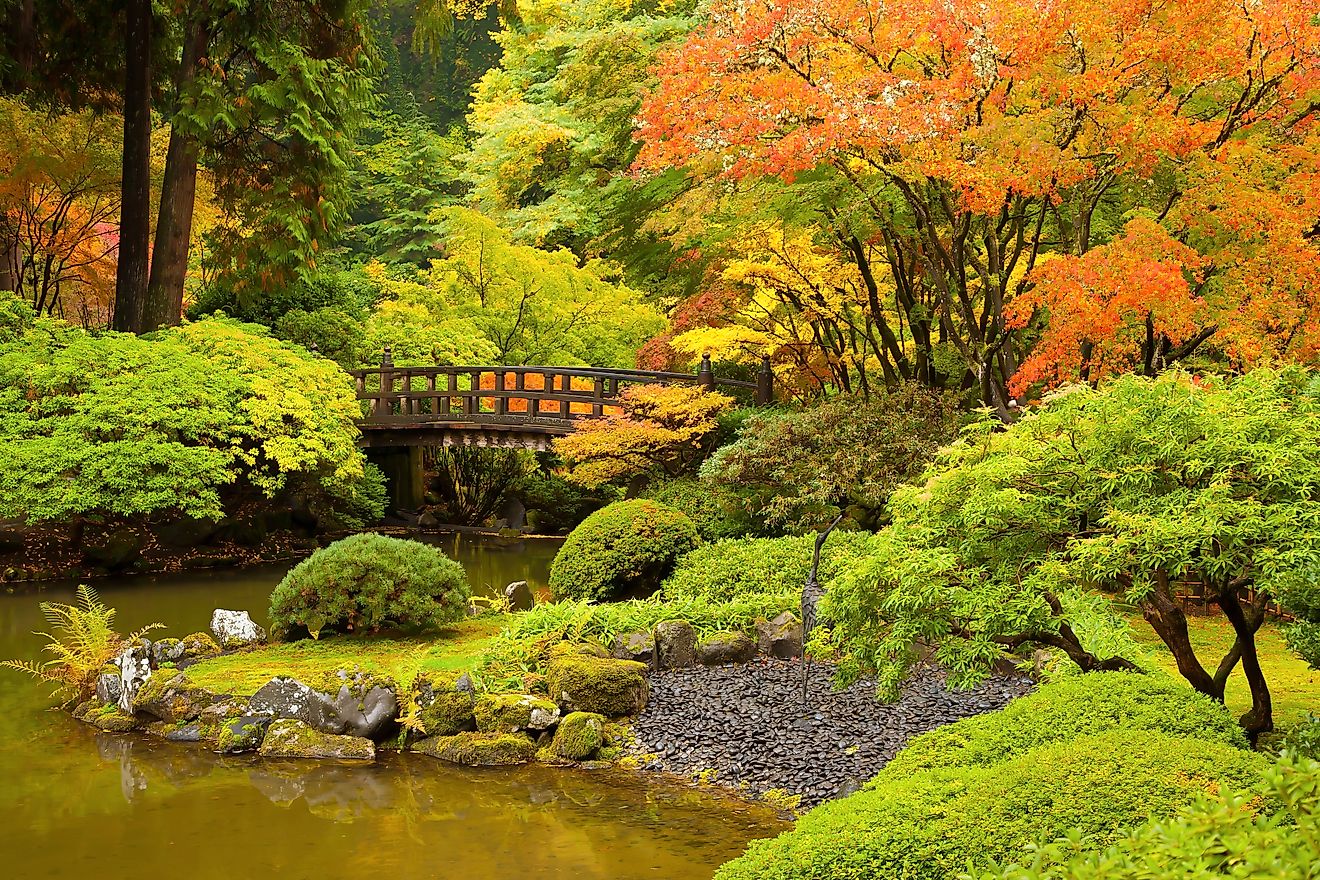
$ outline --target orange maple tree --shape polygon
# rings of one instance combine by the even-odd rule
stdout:
[[[821,213],[842,229],[841,250],[871,288],[893,283],[893,305],[877,311],[876,356],[901,379],[978,390],[985,403],[1007,413],[1013,391],[1138,366],[1151,370],[1207,347],[1234,365],[1280,355],[1305,360],[1320,358],[1320,176],[1320,23],[1313,0],[1097,0],[1083,4],[1041,0],[799,0],[720,0],[711,8],[708,23],[664,59],[639,116],[640,172],[680,166],[704,180],[833,176],[848,203],[823,205]]]

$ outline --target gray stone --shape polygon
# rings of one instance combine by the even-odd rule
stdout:
[[[650,667],[655,668],[656,664],[656,642],[655,635],[648,630],[617,635],[611,649],[611,656],[616,659],[631,660],[643,663]]]
[[[785,611],[770,621],[761,621],[756,624],[758,635],[757,649],[760,653],[780,659],[792,659],[802,655],[802,625],[791,612]]]
[[[125,713],[132,714],[135,710],[135,701],[138,693],[151,676],[150,650],[151,642],[146,639],[140,639],[124,649],[111,663],[119,669],[120,688],[117,705]]]
[[[524,611],[531,610],[535,604],[535,596],[527,581],[521,580],[508,584],[504,590],[504,596],[508,602],[510,611]]]
[[[134,700],[134,711],[153,716],[163,721],[175,723],[197,719],[205,708],[219,700],[214,693],[193,685],[183,672],[172,673],[167,669],[157,671],[140,689]]]
[[[343,671],[339,673],[342,683],[335,694],[318,690],[289,677],[278,677],[263,685],[250,699],[251,710],[279,718],[294,718],[323,733],[343,734],[374,739],[381,735],[398,715],[398,700],[393,688],[381,682],[360,674],[351,677]]]
[[[758,644],[744,634],[736,632],[716,633],[697,645],[697,661],[702,665],[717,665],[731,663],[746,663],[755,657]]]
[[[375,760],[375,745],[370,739],[354,736],[330,734],[319,731],[296,719],[280,719],[272,722],[259,749],[259,754],[265,757],[294,758],[312,758],[346,760]]]
[[[193,743],[203,741],[201,724],[193,722],[166,732],[163,737],[169,741]]]
[[[223,649],[239,648],[261,643],[266,639],[266,632],[262,627],[253,622],[248,612],[222,609],[215,609],[211,618],[210,629],[216,640]]]
[[[102,673],[98,678],[96,684],[96,696],[104,705],[119,705],[122,689],[122,683],[118,671]]]
[[[687,621],[663,621],[656,626],[655,635],[657,664],[660,669],[677,669],[693,666],[696,660],[696,632]]]
[[[440,525],[438,518],[430,512],[426,511],[421,514],[417,520],[417,526],[421,528],[434,528]]]

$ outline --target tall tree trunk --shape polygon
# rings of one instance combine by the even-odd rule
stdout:
[[[150,93],[151,19],[151,0],[127,0],[125,51],[126,80],[123,99],[124,135],[121,186],[121,216],[113,329],[128,332],[142,332],[149,272],[151,219],[150,202],[151,97]]]
[[[0,223],[0,291],[16,292],[19,288],[19,271],[21,263],[21,255],[19,249],[19,239],[17,233],[4,224]]]
[[[182,132],[177,124],[172,126],[166,161],[143,323],[146,330],[175,325],[180,322],[194,210],[198,169],[198,144]],[[181,96],[193,80],[201,57],[205,54],[208,38],[207,30],[199,25],[185,42],[180,70],[176,82],[176,94]]]

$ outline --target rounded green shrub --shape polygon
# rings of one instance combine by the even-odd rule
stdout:
[[[272,593],[269,615],[274,635],[283,639],[304,630],[313,636],[327,630],[346,632],[373,632],[389,627],[425,630],[464,618],[470,593],[463,567],[430,545],[374,534],[355,534],[319,550],[291,570]]]
[[[1167,817],[1221,786],[1236,792],[1258,791],[1267,762],[1259,755],[1220,743],[1173,737],[1150,730],[1116,730],[1039,747],[995,765],[926,772],[892,780],[812,810],[790,831],[772,839],[753,842],[744,855],[720,868],[715,880],[868,880],[900,877],[909,880],[946,880],[990,863],[1020,858],[1029,845],[1052,840],[1076,828],[1101,848],[1151,817]]]
[[[722,602],[748,595],[801,591],[810,570],[816,534],[797,537],[730,539],[703,546],[683,556],[661,587],[667,599],[703,598]],[[829,537],[823,548],[818,578],[827,588],[832,578],[865,552],[872,535],[866,532],[836,532]]]
[[[549,584],[556,599],[568,598],[601,600],[653,592],[672,569],[678,558],[696,547],[700,541],[694,524],[684,513],[657,502],[641,499],[616,502],[590,515],[571,532],[552,563]]]
[[[645,497],[681,511],[692,519],[703,542],[780,533],[776,531],[766,531],[764,524],[745,509],[747,500],[728,487],[690,477],[682,477],[657,483],[647,489]]]
[[[1239,748],[1249,747],[1240,726],[1224,706],[1178,682],[1162,677],[1121,672],[1100,672],[1062,678],[1010,703],[1004,710],[964,719],[918,736],[896,755],[871,785],[924,770],[957,767],[985,767],[1045,744],[1118,729],[1157,731],[1174,736],[1193,737]]]

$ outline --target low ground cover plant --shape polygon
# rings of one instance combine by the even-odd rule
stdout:
[[[271,594],[270,617],[273,634],[280,638],[296,638],[306,634],[316,637],[322,632],[368,633],[390,628],[410,630],[433,630],[466,616],[470,591],[463,567],[433,546],[366,532],[345,538],[321,549],[292,569]]]
[[[751,538],[723,540],[697,548],[682,557],[661,587],[667,599],[705,598],[715,602],[727,601],[741,596],[761,593],[800,592],[810,572],[816,535],[810,535],[781,538]],[[873,535],[866,532],[836,532],[827,539],[823,548],[818,580],[827,587],[836,575],[865,553]]]

